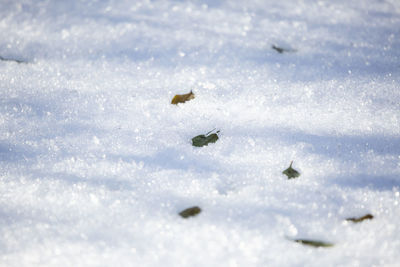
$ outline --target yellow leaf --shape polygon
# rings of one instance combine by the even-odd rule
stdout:
[[[190,93],[181,95],[175,95],[171,102],[171,104],[174,104],[183,103],[190,100],[195,98],[195,95],[191,90]]]

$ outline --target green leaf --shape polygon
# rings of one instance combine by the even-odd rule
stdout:
[[[208,145],[210,143],[214,143],[219,139],[218,135],[219,131],[218,131],[215,133],[209,134],[213,131],[211,131],[205,135],[199,135],[195,137],[192,138],[192,145],[198,147],[200,147]]]
[[[355,223],[357,223],[361,222],[365,220],[371,220],[375,217],[374,216],[370,214],[367,214],[361,217],[356,218],[352,217],[353,218],[348,218],[345,220],[350,221],[351,221]]]
[[[199,207],[195,206],[194,207],[188,208],[180,212],[179,215],[184,218],[186,218],[198,215],[201,211],[201,209]]]
[[[304,245],[315,247],[332,247],[335,245],[332,243],[316,240],[302,239],[295,239],[292,241],[303,244]]]
[[[281,173],[285,174],[288,178],[289,179],[296,178],[300,176],[300,173],[296,170],[292,168],[292,166],[293,160],[290,164],[289,168],[288,168]]]

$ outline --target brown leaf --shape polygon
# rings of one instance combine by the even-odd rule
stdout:
[[[195,98],[195,95],[191,90],[190,93],[181,95],[175,95],[171,102],[171,104],[174,104],[183,103],[190,100]]]
[[[361,217],[355,218],[351,217],[353,218],[348,218],[345,220],[350,221],[351,221],[355,223],[358,223],[368,219],[370,220],[374,218],[373,215],[369,214],[367,214]]]

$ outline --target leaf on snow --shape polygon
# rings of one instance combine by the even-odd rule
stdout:
[[[174,104],[183,103],[190,100],[195,98],[195,94],[191,91],[187,94],[177,95],[175,95],[171,102],[171,104]]]
[[[368,219],[369,220],[373,219],[374,217],[374,216],[370,214],[367,214],[361,217],[356,218],[352,217],[353,218],[348,218],[345,220],[350,221],[351,221],[355,223],[358,223]]]
[[[184,218],[186,218],[198,215],[201,211],[201,209],[199,207],[195,206],[194,207],[188,208],[180,212],[179,215]]]
[[[335,245],[332,243],[316,240],[302,239],[295,239],[292,241],[303,244],[304,245],[315,247],[332,247]]]
[[[288,179],[296,178],[300,176],[300,173],[296,170],[292,168],[292,166],[293,160],[290,164],[290,165],[287,169],[282,172],[283,174],[287,175]]]
[[[271,48],[275,50],[279,53],[281,54],[285,52],[295,52],[298,50],[293,49],[289,49],[276,46],[277,45],[272,45]]]
[[[26,62],[21,60],[8,58],[3,58],[5,57],[0,56],[0,60],[3,61],[11,61],[15,62],[19,64],[22,63],[26,63]]]
[[[205,135],[199,135],[195,137],[192,138],[192,145],[198,147],[206,146],[207,145],[210,143],[214,143],[219,139],[218,135],[219,131],[218,131],[215,133],[210,134],[213,130],[211,131]]]

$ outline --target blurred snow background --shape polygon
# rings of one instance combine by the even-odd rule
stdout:
[[[126,1],[99,0],[77,1],[28,1],[0,0],[0,57],[28,62],[0,61],[0,266],[396,266],[400,260],[400,32],[400,2],[395,0],[347,1]],[[191,138],[215,128],[221,130],[220,141],[202,148],[191,147]],[[324,240],[335,243],[334,248],[313,248],[289,241],[287,237]],[[172,96],[191,91],[196,94],[195,100],[176,106],[170,104]],[[177,213],[195,204],[204,210],[197,217],[184,220]],[[301,172],[299,179],[287,180],[282,173],[293,159],[295,168]],[[346,222],[347,217],[361,216],[370,212],[376,218],[357,224]],[[273,45],[298,51],[281,54],[270,48]]]

